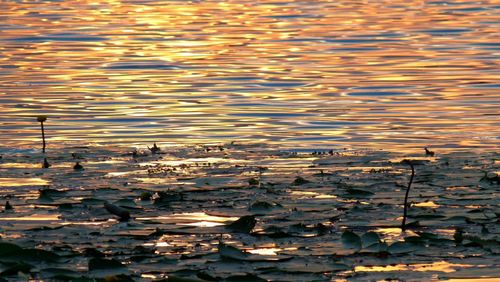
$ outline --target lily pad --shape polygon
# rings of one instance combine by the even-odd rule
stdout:
[[[395,242],[388,247],[388,252],[392,254],[399,254],[410,253],[415,251],[419,248],[418,246],[411,243],[405,242]]]
[[[245,233],[250,233],[255,226],[256,222],[255,216],[251,215],[247,215],[241,217],[237,220],[227,225],[226,227],[231,230],[236,232]]]
[[[350,249],[352,249],[357,252],[357,251],[361,250],[362,246],[362,242],[360,237],[356,234],[355,233],[348,230],[344,231],[341,237],[342,244],[346,247]]]
[[[380,242],[380,238],[378,234],[374,232],[367,232],[362,235],[361,238],[363,248],[366,248],[371,246],[375,244],[379,244]]]

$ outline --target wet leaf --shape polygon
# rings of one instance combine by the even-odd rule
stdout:
[[[419,247],[415,245],[410,243],[404,242],[395,242],[388,247],[388,252],[392,254],[400,254],[413,252],[417,250],[418,248]]]
[[[312,261],[302,258],[296,258],[290,261],[281,263],[278,267],[280,270],[285,271],[291,273],[320,273],[340,271],[344,271],[350,269],[350,267],[344,264],[332,262],[326,259]]]
[[[255,216],[251,215],[247,215],[241,217],[237,220],[233,222],[226,226],[229,229],[235,232],[246,233],[250,233],[255,226],[256,222]]]
[[[14,276],[18,274],[19,272],[26,273],[30,273],[31,269],[35,268],[34,267],[33,265],[30,265],[23,262],[18,262],[20,263],[15,263],[7,268],[0,272],[0,277],[4,276]]]
[[[255,255],[238,249],[232,246],[219,242],[218,248],[219,254],[222,258],[230,259],[240,261],[264,262],[279,261],[283,261],[290,260],[292,257],[282,256],[271,256]]]
[[[104,280],[106,282],[132,282],[137,281],[134,279],[129,275],[122,274],[118,274],[116,275],[110,275],[105,277]]]
[[[121,221],[122,220],[125,221],[130,219],[130,212],[121,207],[108,203],[104,203],[104,206],[107,211],[119,217]]]
[[[345,191],[350,195],[354,197],[367,197],[373,195],[374,193],[370,191],[362,189],[354,188],[350,188]]]
[[[88,263],[88,267],[89,271],[98,270],[102,270],[120,268],[125,268],[125,265],[118,261],[113,259],[95,258],[91,258]]]
[[[22,251],[22,249],[20,246],[10,243],[4,242],[0,242],[0,260],[3,256],[7,256],[18,253]]]
[[[255,214],[260,215],[264,215],[272,212],[276,210],[282,210],[282,206],[278,204],[274,203],[270,203],[262,201],[259,201],[254,203],[249,207],[249,211],[250,211]]]
[[[255,186],[259,185],[260,182],[258,182],[260,181],[254,178],[250,178],[252,179],[249,179],[248,183],[250,184],[248,185]]]
[[[341,237],[342,244],[347,248],[355,250],[356,252],[362,249],[362,242],[360,237],[356,234],[355,233],[348,230],[347,230],[345,231],[344,231]]]
[[[46,279],[53,279],[59,281],[63,281],[67,280],[68,281],[78,277],[82,275],[81,274],[75,271],[67,269],[61,268],[45,268],[40,271],[41,278],[42,277]]]
[[[246,260],[251,260],[248,258],[252,255],[250,254],[242,251],[232,246],[227,245],[221,242],[219,242],[218,248],[219,254],[221,257],[226,258],[245,261]]]
[[[157,280],[154,281],[159,282],[207,282],[209,281],[198,279],[190,278],[186,278],[172,275],[168,275],[168,278]]]
[[[21,249],[16,248],[12,243],[8,245],[0,245],[0,254],[3,250],[7,250],[0,257],[0,261],[23,262],[35,262],[37,263],[42,262],[46,262],[50,263],[60,261],[61,257],[54,252],[38,249],[28,249],[30,248],[25,249],[21,248]],[[5,249],[2,248],[5,247]]]
[[[300,176],[297,176],[293,182],[292,184],[298,186],[303,185],[311,182],[307,180]]]
[[[374,232],[366,232],[368,233],[364,233],[361,238],[363,248],[366,248],[375,244],[376,244],[380,243],[380,239],[378,234]]]
[[[269,280],[264,279],[252,274],[247,274],[245,275],[238,275],[230,276],[224,279],[224,281],[229,282],[265,282]]]

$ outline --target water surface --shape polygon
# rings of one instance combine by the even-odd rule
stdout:
[[[225,142],[245,140],[278,144],[284,147],[328,147],[419,148],[429,146],[453,149],[464,148],[497,148],[499,137],[500,68],[499,63],[500,8],[497,1],[280,1],[80,1],[1,1],[0,6],[0,141],[2,145],[31,147],[39,141],[39,128],[33,116],[44,114],[50,116],[46,124],[49,146],[58,147],[69,144],[143,144],[155,141],[166,144]]]

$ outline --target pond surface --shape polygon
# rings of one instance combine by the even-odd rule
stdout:
[[[50,169],[40,167],[44,156],[36,151],[4,154],[0,163],[0,281],[22,281],[30,279],[53,281],[97,281],[91,279],[108,277],[106,281],[148,281],[176,277],[195,279],[174,281],[378,281],[404,278],[413,281],[445,280],[459,278],[487,282],[499,278],[499,180],[500,164],[497,153],[478,154],[469,152],[438,153],[434,156],[412,155],[379,151],[324,151],[301,152],[277,150],[268,147],[233,143],[214,147],[194,146],[162,150],[161,154],[152,154],[146,149],[135,153],[114,148],[65,148],[49,154]],[[416,173],[409,196],[408,229],[402,233],[403,200],[410,175],[410,169],[402,160],[406,158],[414,159]],[[83,165],[83,170],[72,169],[76,160]]]
[[[362,147],[398,149],[431,146],[444,148],[497,148],[499,135],[499,103],[500,5],[493,1],[285,1],[1,1],[0,10],[0,143],[5,146],[30,146],[39,139],[39,128],[33,116],[43,114],[49,116],[46,126],[50,147],[80,144],[106,144],[143,145],[155,141],[164,144],[180,144],[240,141],[244,140],[271,143],[286,147]]]
[[[107,281],[147,281],[177,277],[182,281],[305,281],[410,279],[419,280],[467,278],[488,281],[498,278],[499,231],[498,222],[500,75],[500,6],[498,1],[325,1],[212,1],[87,1],[4,1],[0,3],[0,281],[42,279],[91,281],[107,277]],[[401,232],[403,201],[410,173],[402,159],[418,161],[410,198],[407,231]],[[44,122],[48,146],[46,155],[41,153],[40,114],[49,118]],[[162,152],[148,149],[156,141]],[[45,157],[51,167],[41,168]],[[73,169],[77,161],[84,169]],[[436,153],[424,153],[425,146]]]

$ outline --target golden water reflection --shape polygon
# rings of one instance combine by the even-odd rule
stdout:
[[[5,217],[0,217],[0,221],[58,221],[60,218],[60,214],[31,214],[33,215],[25,216]]]
[[[463,264],[451,263],[444,261],[439,261],[439,262],[416,264],[400,264],[380,266],[355,266],[355,272],[381,272],[404,271],[413,271],[424,272],[435,271],[447,273],[455,272],[457,269],[464,268],[477,267],[477,265]]]
[[[5,186],[5,187],[22,186],[36,186],[47,185],[51,182],[50,181],[40,178],[0,178],[0,187]]]
[[[495,148],[499,139],[498,114],[499,66],[498,1],[455,1],[450,5],[444,1],[315,1],[313,5],[303,1],[170,1],[79,1],[1,2],[3,12],[0,37],[0,124],[3,129],[0,141],[5,146],[31,146],[40,142],[39,128],[33,117],[41,114],[48,115],[46,126],[49,149],[69,143],[78,144],[86,143],[143,144],[153,141],[176,144],[247,140],[281,144],[288,146],[370,147],[390,149],[432,146],[446,148],[464,147]]]
[[[237,220],[239,217],[227,217],[211,215],[207,214],[203,212],[194,212],[192,213],[184,213],[168,215],[164,216],[152,217],[137,218],[137,220],[151,220],[174,223],[180,225],[192,226],[205,227],[210,227],[223,225],[228,222]]]

